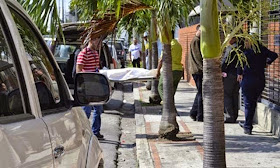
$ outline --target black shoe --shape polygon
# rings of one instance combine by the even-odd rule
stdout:
[[[244,127],[244,134],[251,135],[252,135],[252,130],[246,129]]]
[[[100,139],[104,139],[104,136],[102,134],[98,133],[94,135],[97,137],[100,141]]]
[[[196,121],[196,116],[190,115],[190,118],[194,121]]]
[[[197,118],[198,123],[199,122],[203,122],[203,119]]]
[[[225,120],[224,123],[236,123],[236,121]]]
[[[243,122],[239,122],[239,126],[243,128],[244,128],[244,123]]]

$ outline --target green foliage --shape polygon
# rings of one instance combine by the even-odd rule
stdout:
[[[218,18],[218,14],[217,7],[215,7],[215,4],[217,4],[217,0],[212,0],[210,1],[206,0],[202,0],[201,3],[201,7],[202,9],[200,14],[201,18],[201,51],[203,58],[207,58],[210,59],[220,57],[221,51],[221,46],[219,32]]]
[[[138,11],[133,14],[127,16],[121,19],[118,25],[118,31],[127,30],[130,35],[131,37],[133,33],[133,30],[139,34],[141,34],[141,35],[146,31],[148,30],[150,26],[151,14],[150,10],[141,10],[143,11]]]
[[[97,9],[97,1],[99,0],[71,0],[70,5],[70,10],[73,11],[74,11],[76,7],[78,15],[80,21],[86,21],[90,20]]]
[[[238,2],[235,2],[235,10],[229,11],[226,13],[220,13],[220,18],[219,18],[222,29],[225,37],[226,37],[222,44],[222,52],[229,44],[230,39],[234,37],[238,37],[236,38],[243,41],[248,41],[252,46],[255,52],[259,52],[258,44],[259,44],[261,36],[267,34],[268,31],[261,28],[261,26],[267,25],[266,20],[261,18],[268,18],[268,10],[270,10],[270,6],[269,2],[264,0],[258,3],[256,2],[259,0],[238,0]],[[240,46],[238,46],[232,49],[235,51],[238,58],[238,62],[243,68],[243,63],[248,64],[245,56]],[[255,31],[256,30],[263,30],[260,32],[254,32],[260,34],[251,35],[249,29],[253,27]],[[228,64],[235,58],[228,58],[227,62]]]
[[[171,30],[174,30],[175,26],[179,24],[184,17],[186,21],[187,19],[188,13],[194,8],[195,4],[196,1],[192,0],[172,0],[174,1],[166,0],[158,0],[154,7],[158,12],[157,16],[158,20],[158,26],[160,38],[162,42],[166,44],[171,42],[172,37],[171,32]]]
[[[40,30],[42,34],[46,34],[51,33],[49,34],[55,35],[57,32],[57,27],[59,27],[60,32],[62,32],[61,27],[60,19],[58,13],[57,7],[56,0],[18,0],[18,1],[29,14],[33,20]],[[50,25],[50,31],[47,30],[49,23]]]

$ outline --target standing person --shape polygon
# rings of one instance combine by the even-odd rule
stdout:
[[[98,72],[99,67],[100,69],[100,64],[98,51],[101,46],[100,47],[102,40],[101,38],[94,38],[96,39],[91,39],[86,47],[78,54],[76,66],[76,71],[77,73],[82,72]],[[102,139],[105,137],[100,133],[101,123],[101,114],[103,111],[103,106],[101,105],[99,106],[85,106],[83,107],[88,119],[90,116],[92,108],[93,110],[93,119],[92,130],[98,139]]]
[[[183,74],[182,63],[181,65],[182,52],[182,48],[180,44],[176,39],[172,39],[171,43],[171,47],[172,65],[173,83],[173,96],[175,95],[179,82]],[[163,77],[161,73],[160,74],[160,70],[162,66],[162,54],[160,59],[157,70],[157,78],[159,78],[158,90],[160,96],[162,100],[163,97]]]
[[[9,103],[9,99],[8,94],[9,93],[7,87],[5,83],[0,82],[0,108],[1,106],[0,111],[0,116],[6,116],[10,115]]]
[[[145,55],[146,59],[145,57],[146,61],[146,69],[151,69],[151,67],[149,67],[149,47],[148,34],[146,31],[143,36],[144,40],[145,48]]]
[[[133,67],[134,67],[138,66],[136,67],[140,68],[140,62],[141,50],[141,46],[142,45],[138,44],[138,42],[136,38],[133,40],[133,44],[130,45],[129,49],[129,53],[130,61],[132,61]]]
[[[276,53],[269,50],[266,47],[259,43],[258,45],[259,47],[259,52],[257,51],[255,52],[252,48],[252,46],[249,41],[245,41],[245,45],[246,49],[244,53],[249,64],[244,66],[244,70],[243,71],[241,67],[238,68],[238,76],[237,80],[242,83],[241,84],[242,92],[244,98],[245,114],[245,122],[239,122],[239,125],[244,128],[244,133],[250,135],[252,134],[253,125],[253,119],[255,112],[258,98],[259,98],[265,86],[265,68],[273,62],[278,56]]]
[[[191,42],[190,47],[190,54],[188,58],[189,68],[190,73],[191,73],[196,85],[197,91],[197,92],[192,108],[190,112],[190,117],[195,121],[203,121],[203,109],[202,92],[202,88],[203,68],[203,60],[200,48],[200,34],[201,34],[200,30],[200,26],[199,24],[196,28],[197,31],[195,36]]]
[[[232,49],[237,47],[238,45],[236,37],[234,37],[230,40],[229,44],[230,44],[226,49],[222,62],[222,72],[224,88],[224,108],[225,118],[224,122],[227,123],[235,123],[237,119],[238,115],[238,111],[239,91],[239,87],[240,89],[239,83],[237,80],[237,68],[236,66],[238,61],[238,57],[236,56],[236,52]]]

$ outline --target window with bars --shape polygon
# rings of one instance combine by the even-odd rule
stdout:
[[[262,26],[262,30],[266,32],[268,33],[261,33],[263,34],[262,39],[263,43],[272,51],[276,52],[279,56],[280,54],[280,0],[270,0],[270,6],[269,17],[267,18],[261,18],[266,21],[264,23]],[[262,99],[266,100],[278,106],[280,106],[280,71],[279,64],[280,66],[279,58],[273,62],[273,64],[268,67],[265,72],[266,80],[266,84],[264,90],[262,94]]]

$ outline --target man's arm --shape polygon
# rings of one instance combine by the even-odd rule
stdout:
[[[76,69],[76,73],[82,72],[82,70],[84,66],[85,65],[77,64]]]
[[[200,69],[203,69],[203,58],[200,48],[200,40],[195,40],[194,45],[194,50],[198,65]]]
[[[157,73],[156,77],[159,78],[160,76],[160,70],[162,66],[162,59],[160,58],[157,69]]]
[[[76,68],[76,73],[82,72],[83,67],[84,69],[85,56],[86,50],[82,50],[78,55],[77,57]]]

